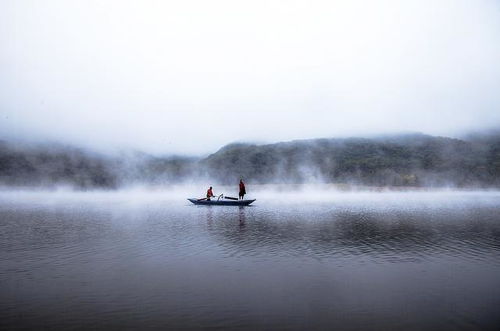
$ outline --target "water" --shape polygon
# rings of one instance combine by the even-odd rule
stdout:
[[[500,193],[462,192],[409,193],[340,193],[320,196],[263,194],[253,207],[195,206],[180,198],[157,193],[83,193],[1,192],[0,200],[0,329],[177,329],[186,328],[392,330],[495,330],[500,323]]]

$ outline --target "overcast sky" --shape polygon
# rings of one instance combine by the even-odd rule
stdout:
[[[205,154],[233,141],[271,142],[304,138],[347,136],[412,131],[448,135],[500,125],[500,1],[461,0],[371,1],[255,1],[185,1],[47,1],[0,0],[0,138],[46,139],[102,148],[128,147],[156,153]]]

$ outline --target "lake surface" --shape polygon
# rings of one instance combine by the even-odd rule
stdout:
[[[186,328],[388,330],[496,330],[500,323],[500,192],[337,193],[314,196],[262,194],[252,207],[194,206],[182,198],[159,193],[80,193],[10,192],[0,192],[0,329],[179,329]]]

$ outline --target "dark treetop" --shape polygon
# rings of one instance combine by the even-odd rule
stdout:
[[[110,156],[68,146],[43,144],[31,145],[0,142],[0,184],[12,186],[51,186],[66,184],[80,189],[97,188],[116,188],[126,184],[162,185],[210,178],[214,183],[233,184],[241,177],[250,183],[346,183],[387,186],[442,186],[465,187],[500,187],[500,136],[495,134],[470,137],[464,140],[418,134],[408,134],[374,138],[321,139],[303,140],[262,145],[250,144],[231,144],[204,158],[182,157],[175,156],[159,157],[141,153],[129,153]]]

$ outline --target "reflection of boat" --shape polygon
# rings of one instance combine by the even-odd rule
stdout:
[[[215,199],[211,200],[201,199],[190,198],[189,201],[196,205],[215,205],[236,206],[247,206],[256,201],[256,199],[246,200],[233,200]]]

